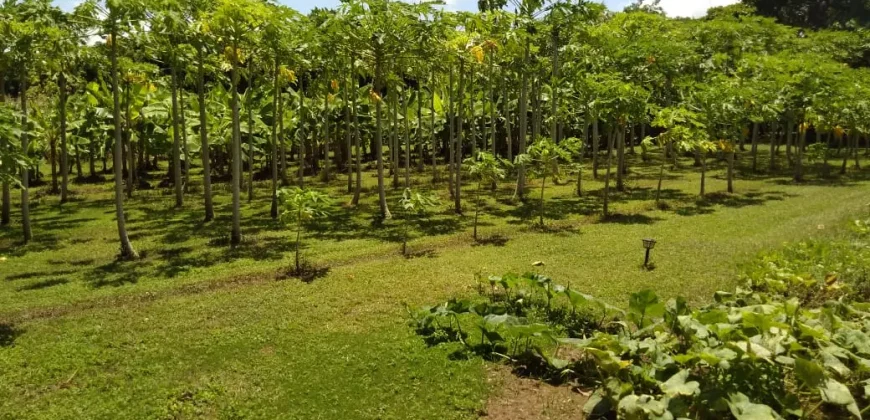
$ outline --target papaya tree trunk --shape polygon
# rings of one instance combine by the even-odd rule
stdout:
[[[207,118],[206,101],[204,83],[205,76],[203,51],[201,47],[197,49],[198,59],[198,78],[197,82],[199,106],[199,120],[200,118],[199,130],[201,145],[201,156],[203,172],[203,188],[205,212],[205,222],[211,222],[214,218],[211,182],[211,168],[209,144]]]
[[[32,238],[29,210],[29,176],[30,169],[22,165],[21,170],[21,211],[23,234],[24,243],[28,243]],[[20,86],[21,86],[20,97],[22,125],[21,139],[21,152],[28,155],[29,145],[29,129],[27,101],[28,83],[27,68],[23,68]],[[120,164],[116,166],[120,169]]]
[[[752,128],[751,148],[752,158],[752,170],[757,171],[758,146],[759,124],[754,122]]]
[[[383,151],[382,104],[383,100],[379,99],[376,102],[376,119],[375,152],[377,160],[378,182],[379,204],[382,219],[390,219],[392,216],[387,205],[385,189]],[[375,81],[375,91],[379,92],[383,82],[382,67],[380,51],[375,51],[376,58]]]
[[[170,67],[171,71],[171,81],[172,121],[173,137],[172,158],[174,186],[176,203],[174,207],[179,208],[183,207],[182,172],[180,159],[181,141],[181,135],[179,122],[178,91],[178,84],[175,58],[173,55]]]
[[[603,201],[603,214],[605,218],[609,217],[609,201],[610,179],[611,168],[612,164],[613,154],[609,152],[613,147],[614,139],[614,133],[612,132],[608,137],[608,153],[607,166],[605,176],[604,196]]]
[[[457,131],[457,140],[455,164],[456,164],[454,204],[454,209],[457,214],[462,214],[461,197],[461,182],[462,162],[463,140],[463,124],[464,116],[463,112],[464,82],[464,61],[460,61],[457,97],[459,101],[457,113],[458,114]]]
[[[278,218],[279,213],[278,208],[277,187],[278,181],[278,122],[280,114],[279,109],[280,86],[279,59],[276,53],[273,72],[274,77],[273,92],[273,117],[271,137],[271,184],[272,189],[271,200],[270,215],[273,220]]]
[[[240,217],[241,169],[241,147],[240,116],[238,87],[239,81],[238,60],[233,57],[231,69],[231,101],[233,132],[232,137],[232,154],[231,163],[232,177],[231,181],[232,185],[232,204],[233,212],[232,219],[231,246],[238,246],[241,242]],[[233,51],[238,51],[238,42],[233,41]]]
[[[116,22],[111,21],[111,38],[113,41],[110,49],[111,55],[111,71],[113,98],[114,146],[113,158],[116,217],[120,243],[120,257],[123,259],[138,259],[138,254],[132,246],[127,233],[123,202],[122,167],[122,144],[120,99],[120,95],[118,81],[118,70],[117,57],[118,39],[116,35]]]
[[[405,93],[402,98],[403,111],[404,133],[404,188],[410,188],[410,151],[411,147],[410,140],[410,133],[408,111],[408,104],[410,97]]]
[[[11,205],[11,199],[10,186],[8,182],[4,182],[2,185],[2,205],[0,205],[0,226],[5,226],[9,225],[10,221]]]

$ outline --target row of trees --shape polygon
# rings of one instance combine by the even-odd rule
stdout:
[[[306,17],[286,7],[260,0],[87,0],[70,13],[61,12],[47,0],[5,0],[0,18],[4,106],[0,110],[0,180],[3,184],[3,223],[9,223],[10,188],[20,187],[24,240],[30,240],[27,187],[41,160],[51,168],[51,189],[66,202],[70,173],[98,178],[97,164],[114,172],[115,203],[122,258],[137,257],[125,230],[124,205],[162,160],[169,161],[165,184],[173,187],[176,207],[184,206],[193,166],[201,166],[204,219],[213,220],[212,179],[230,179],[233,207],[231,243],[241,241],[240,202],[254,198],[253,180],[258,176],[272,181],[272,217],[278,218],[278,186],[345,177],[352,204],[360,202],[363,163],[373,161],[377,169],[379,214],[388,219],[387,188],[408,188],[411,170],[430,172],[434,183],[445,179],[456,213],[462,213],[466,169],[484,186],[509,176],[516,182],[516,199],[526,199],[529,171],[542,178],[541,197],[546,177],[559,177],[566,164],[577,170],[577,194],[583,194],[580,169],[585,161],[596,178],[605,174],[604,211],[607,215],[612,177],[618,190],[625,190],[629,153],[647,154],[655,144],[661,146],[661,172],[681,154],[693,154],[702,177],[700,195],[704,194],[708,157],[717,155],[727,163],[728,191],[732,192],[736,153],[748,147],[752,169],[758,170],[759,143],[770,143],[769,170],[789,166],[798,182],[803,178],[808,143],[823,144],[825,165],[828,145],[840,148],[844,172],[848,158],[856,162],[868,125],[868,72],[860,66],[866,50],[862,32],[837,31],[803,32],[755,15],[744,5],[712,9],[704,20],[670,20],[653,7],[638,5],[616,14],[593,2],[524,0],[506,13],[504,4],[481,2],[481,13],[445,12],[432,3],[411,4],[381,0],[348,0],[335,10],[315,9]]]

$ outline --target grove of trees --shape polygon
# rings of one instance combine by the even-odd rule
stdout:
[[[796,182],[804,181],[811,156],[830,157],[836,148],[840,174],[859,164],[859,153],[870,153],[870,79],[867,35],[860,29],[798,29],[759,15],[748,4],[714,8],[702,19],[669,19],[653,7],[637,6],[615,13],[592,1],[518,0],[510,4],[481,3],[480,13],[444,11],[436,2],[409,3],[381,0],[346,0],[335,10],[316,9],[307,15],[265,0],[88,0],[66,14],[47,0],[5,0],[0,11],[0,181],[3,187],[2,225],[11,224],[11,192],[20,191],[20,219],[24,242],[32,239],[27,190],[34,178],[45,180],[64,203],[74,178],[99,183],[105,170],[113,173],[116,216],[121,258],[138,258],[125,227],[124,202],[155,182],[172,188],[176,207],[201,206],[204,221],[214,220],[213,183],[228,182],[232,193],[232,224],[226,228],[233,246],[241,242],[241,202],[255,198],[254,179],[260,175],[271,183],[272,217],[279,218],[279,189],[290,184],[302,189],[317,181],[343,179],[351,205],[360,203],[363,167],[370,163],[377,169],[378,217],[391,218],[387,191],[409,188],[411,172],[431,178],[434,188],[447,188],[456,214],[466,211],[465,183],[474,183],[472,208],[479,213],[478,198],[498,182],[515,184],[514,200],[539,200],[543,224],[545,180],[583,169],[604,183],[603,210],[606,217],[611,189],[625,191],[630,154],[641,153],[645,159],[660,159],[662,176],[679,155],[694,156],[703,197],[708,160],[716,157],[727,164],[728,193],[740,189],[734,178],[735,159],[749,159],[755,172],[788,170]],[[782,21],[801,24],[761,1],[746,1]],[[761,144],[769,144],[768,168],[758,164]],[[530,190],[529,179],[541,179],[540,190]],[[162,180],[148,179],[159,168],[165,168]],[[193,171],[202,187],[191,193]],[[578,174],[576,194],[585,194]]]

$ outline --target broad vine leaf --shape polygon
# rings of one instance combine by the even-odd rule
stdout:
[[[618,417],[622,419],[631,420],[641,420],[652,419],[671,420],[675,418],[668,410],[668,403],[667,398],[660,400],[656,400],[653,396],[647,395],[641,395],[639,396],[632,394],[621,399],[618,405]]]
[[[861,420],[861,413],[848,387],[845,385],[833,379],[828,379],[826,382],[824,387],[820,389],[822,400],[828,403],[840,406],[844,406],[847,410],[857,418]]]
[[[795,370],[794,370],[796,377],[802,381],[806,385],[812,388],[820,387],[825,379],[825,374],[824,369],[818,364],[812,361],[801,358],[796,358],[795,361]]]
[[[652,291],[647,289],[637,293],[632,294],[630,300],[628,317],[640,330],[653,324],[655,319],[661,317],[664,313],[665,306],[659,300],[657,295]]]
[[[660,384],[661,390],[667,395],[672,398],[680,395],[689,396],[699,393],[700,385],[697,381],[687,381],[689,374],[689,370],[682,370],[675,374],[665,382]]]
[[[747,396],[739,392],[730,395],[729,403],[729,407],[732,414],[737,420],[778,420],[782,418],[769,406],[762,404],[758,404],[751,402]]]

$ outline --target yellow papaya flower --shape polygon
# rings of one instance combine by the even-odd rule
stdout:
[[[381,97],[378,93],[373,90],[370,90],[369,92],[370,100],[371,98],[372,102],[377,103],[381,102],[382,98]]]
[[[339,84],[337,80],[333,79],[332,81],[331,79],[331,87],[333,91],[337,91],[339,88]]]
[[[484,52],[482,47],[478,45],[471,48],[471,52],[475,59],[478,63],[483,63],[484,59]]]
[[[296,81],[296,76],[294,71],[287,68],[286,66],[282,65],[279,69],[279,73],[282,79],[288,83],[292,83]]]

